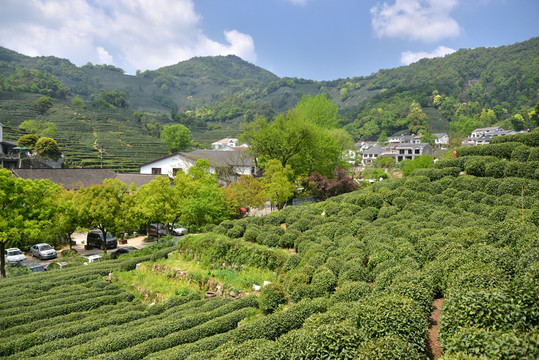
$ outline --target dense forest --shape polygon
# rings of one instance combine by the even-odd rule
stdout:
[[[189,128],[195,141],[203,146],[226,136],[239,136],[243,125],[261,116],[268,120],[295,107],[303,95],[326,94],[339,108],[339,124],[357,140],[374,140],[397,133],[426,133],[449,132],[453,139],[462,138],[476,127],[498,125],[517,130],[532,128],[538,125],[530,116],[539,99],[537,91],[539,83],[539,38],[496,48],[464,49],[442,58],[423,59],[414,64],[393,69],[384,69],[371,75],[323,82],[294,78],[280,78],[235,56],[200,57],[155,70],[137,71],[135,76],[125,74],[122,69],[109,65],[88,64],[78,67],[67,60],[54,57],[29,57],[0,47],[0,121],[7,126],[4,137],[8,140],[16,140],[26,132],[18,127],[23,121],[36,120],[54,123],[58,129],[57,140],[71,166],[94,167],[100,165],[100,156],[104,155],[104,166],[130,172],[140,164],[167,153],[166,147],[159,138],[164,125],[181,124]],[[32,105],[42,96],[51,96],[53,107],[42,114]]]

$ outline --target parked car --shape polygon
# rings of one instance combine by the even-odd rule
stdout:
[[[187,229],[178,224],[167,224],[172,227],[171,234],[175,236],[181,236],[187,234]]]
[[[103,236],[101,230],[90,230],[87,235],[87,238],[85,248],[88,250],[94,247],[105,249],[105,243],[106,243],[106,248],[117,248],[117,238],[113,236],[110,232],[107,232],[106,238],[106,242],[103,243]]]
[[[115,259],[119,257],[120,255],[139,250],[135,247],[130,246],[126,246],[124,247],[119,248],[111,253],[111,258]]]
[[[26,257],[19,248],[9,248],[9,249],[5,249],[4,254],[6,263],[10,265],[16,265],[20,263],[25,260],[26,260]]]
[[[37,244],[32,246],[30,249],[32,256],[37,257],[42,260],[45,259],[52,259],[57,257],[57,253],[55,249],[51,246],[50,245],[45,243],[40,243],[42,244]]]
[[[166,226],[163,224],[157,223],[159,224],[150,224],[148,231],[148,236],[151,237],[155,237],[159,238],[168,234],[168,230]]]

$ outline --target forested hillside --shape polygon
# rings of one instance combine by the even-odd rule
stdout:
[[[94,167],[100,165],[100,156],[104,157],[104,166],[127,171],[168,152],[159,135],[164,125],[183,124],[191,130],[195,141],[206,144],[226,136],[238,136],[243,123],[252,121],[260,115],[269,119],[294,107],[303,95],[327,94],[339,108],[339,122],[355,139],[374,140],[399,132],[431,133],[450,132],[453,138],[462,137],[478,126],[501,125],[509,129],[520,130],[537,126],[530,114],[539,99],[539,37],[524,42],[501,47],[462,50],[442,58],[424,59],[411,65],[377,72],[371,75],[323,82],[294,78],[282,78],[233,56],[200,57],[155,70],[137,71],[135,76],[124,74],[123,70],[110,65],[87,64],[79,68],[67,60],[54,57],[29,57],[0,47],[0,121],[7,126],[4,137],[9,140],[16,140],[24,133],[18,126],[27,119],[55,123],[58,130],[56,137],[70,164],[74,166]],[[53,107],[43,113],[36,111],[33,105],[42,95],[51,96]]]

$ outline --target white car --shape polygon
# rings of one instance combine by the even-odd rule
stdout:
[[[41,243],[42,244],[38,244],[31,246],[30,250],[33,256],[43,260],[44,259],[49,259],[56,258],[57,256],[56,250],[51,246],[49,244]]]
[[[187,229],[177,224],[169,224],[169,226],[172,225],[172,230],[171,234],[175,236],[181,236],[187,234]]]
[[[15,265],[20,263],[25,260],[26,260],[26,257],[19,248],[10,248],[9,249],[5,249],[5,255],[4,253],[6,263],[10,265]]]

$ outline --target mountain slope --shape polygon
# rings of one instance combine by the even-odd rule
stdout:
[[[167,150],[159,138],[161,127],[180,122],[192,130],[194,140],[207,144],[225,136],[238,136],[243,122],[252,120],[257,116],[271,117],[294,107],[301,96],[325,93],[340,107],[340,124],[357,139],[376,139],[382,134],[411,131],[452,132],[467,131],[466,126],[501,124],[507,127],[534,127],[528,114],[539,99],[539,37],[516,44],[494,48],[464,49],[442,58],[424,59],[410,65],[378,72],[369,76],[320,82],[295,78],[280,78],[268,71],[233,56],[199,57],[151,71],[137,72],[136,76],[124,74],[123,70],[113,66],[87,64],[79,68],[67,60],[54,57],[30,57],[0,47],[0,121],[7,126],[4,138],[15,141],[23,133],[17,129],[24,120],[35,119],[56,123],[58,130],[58,140],[72,166],[100,166],[101,156],[99,149],[104,148],[104,166],[127,170],[137,170],[136,162],[143,163],[165,154]],[[105,91],[124,94],[130,106],[121,108],[93,102]],[[42,94],[53,95],[53,108],[41,116],[31,106]],[[77,95],[85,102],[84,106],[71,104],[71,99]],[[147,144],[135,152],[135,143]],[[36,81],[40,81],[39,87],[32,87]]]

